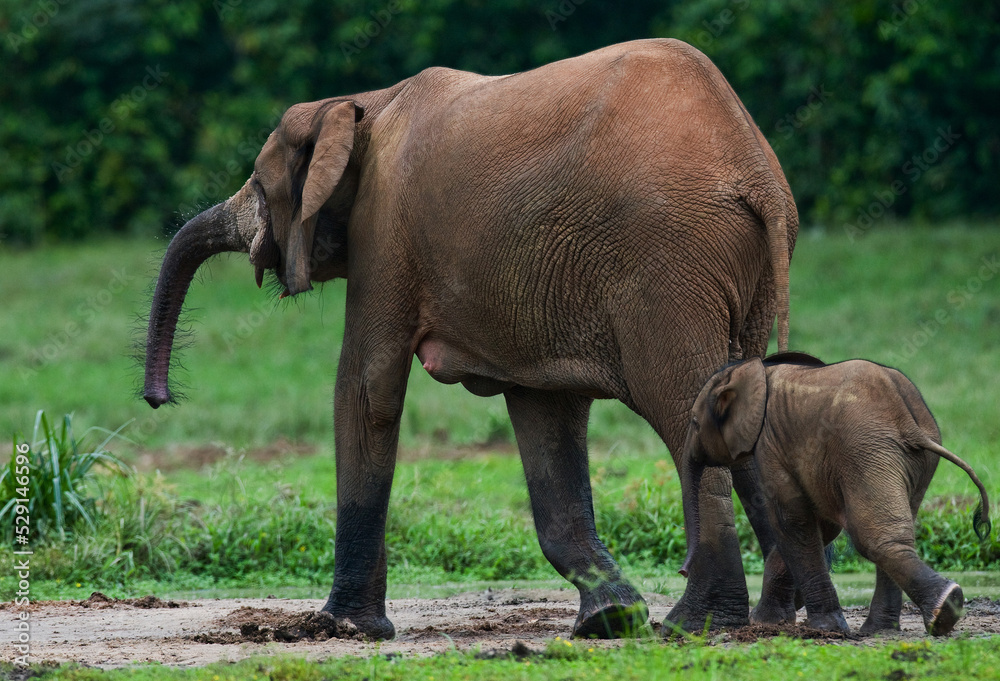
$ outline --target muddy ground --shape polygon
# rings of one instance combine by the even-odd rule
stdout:
[[[217,661],[233,661],[257,654],[294,653],[318,660],[329,656],[385,654],[429,655],[450,650],[511,651],[519,641],[529,649],[541,650],[556,636],[569,637],[578,606],[575,590],[508,590],[475,592],[439,599],[401,599],[387,602],[387,610],[398,631],[396,639],[376,644],[366,640],[325,638],[326,622],[314,614],[323,604],[323,600],[259,599],[220,599],[183,602],[163,601],[151,596],[142,599],[114,600],[96,594],[84,601],[36,603],[30,607],[32,661],[76,662],[109,668],[137,662],[156,662],[177,666],[195,666]],[[1000,634],[1000,602],[982,598],[972,600],[955,633]],[[756,627],[716,635],[717,643],[743,643],[783,632],[776,627]],[[918,613],[908,604],[904,609],[902,633],[893,638],[922,639],[926,636]],[[647,594],[653,622],[660,622],[674,603],[661,595]],[[0,615],[12,633],[18,612],[9,602],[0,608]],[[853,607],[846,612],[850,626],[856,631],[866,616],[865,608]],[[832,643],[877,644],[881,639],[819,637]],[[820,633],[799,627],[783,630],[788,634],[814,639]],[[621,642],[592,642],[585,645],[615,646]]]

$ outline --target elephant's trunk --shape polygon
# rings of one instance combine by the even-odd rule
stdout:
[[[169,245],[162,264],[153,298],[146,340],[145,373],[143,397],[154,409],[172,400],[168,384],[168,373],[174,335],[187,290],[199,266],[210,257],[223,252],[240,251],[246,252],[247,248],[236,228],[236,220],[226,201],[199,214],[186,223],[174,237]]]
[[[702,462],[692,461],[690,456],[685,456],[682,466],[683,470],[681,475],[683,508],[687,546],[688,548],[685,560],[679,572],[682,576],[687,577],[692,560],[698,547],[700,536],[699,493],[701,482],[705,467]]]

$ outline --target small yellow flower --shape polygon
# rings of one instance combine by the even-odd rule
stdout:
[[[588,652],[589,652],[593,653],[595,649],[592,647],[590,648],[588,648]]]
[[[77,588],[82,587],[82,584],[80,583],[76,583],[75,585]]]
[[[306,551],[306,547],[303,545],[302,547],[301,545],[299,550],[300,552],[304,552]]]

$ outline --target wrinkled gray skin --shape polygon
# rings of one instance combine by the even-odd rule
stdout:
[[[699,551],[700,515],[696,493],[703,473],[715,466],[734,466],[752,459],[760,472],[766,509],[777,534],[777,549],[767,557],[765,575],[783,573],[787,565],[805,601],[809,625],[823,630],[848,631],[825,561],[823,548],[845,528],[859,553],[876,564],[876,588],[862,633],[898,629],[903,590],[921,610],[927,631],[937,636],[949,633],[961,615],[964,600],[961,588],[923,563],[914,551],[914,518],[941,456],[963,468],[980,490],[983,516],[976,518],[976,531],[989,535],[988,501],[985,489],[970,466],[941,446],[938,427],[916,387],[899,371],[866,361],[853,360],[827,366],[806,354],[788,353],[762,360],[754,358],[719,371],[705,385],[695,402],[680,465],[690,560]],[[752,611],[751,620],[762,623],[795,623],[796,610],[772,607],[789,599],[771,596]]]
[[[248,252],[259,283],[268,270],[292,296],[334,277],[348,278],[345,333],[334,392],[338,507],[334,585],[325,609],[372,638],[389,638],[395,631],[385,614],[386,571],[385,524],[407,378],[414,353],[434,379],[461,384],[477,395],[504,394],[520,449],[541,548],[555,568],[581,590],[581,608],[575,634],[612,636],[647,618],[646,606],[595,533],[585,430],[593,398],[616,398],[647,419],[673,453],[680,453],[691,404],[706,378],[725,361],[764,353],[776,311],[781,348],[787,339],[788,265],[798,224],[794,203],[775,155],[721,74],[702,53],[676,40],[649,40],[618,45],[512,76],[489,77],[441,68],[428,69],[392,88],[292,106],[264,145],[248,182],[235,196],[194,218],[177,233],[164,258],[152,305],[147,341],[145,398],[154,408],[172,400],[167,380],[173,335],[190,279],[204,259],[224,251]],[[699,629],[709,615],[716,624],[745,624],[750,610],[733,520],[730,473],[722,470],[706,475],[701,509],[707,530],[684,597],[669,617]],[[731,478],[741,497],[753,497],[758,486],[751,466]],[[750,516],[764,547],[774,544],[763,512]]]

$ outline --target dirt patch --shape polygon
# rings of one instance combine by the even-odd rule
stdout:
[[[529,656],[543,652],[556,637],[570,639],[579,601],[575,589],[527,590],[501,589],[462,594],[442,599],[398,599],[387,602],[387,614],[397,628],[396,639],[379,643],[365,640],[320,611],[325,600],[260,599],[204,600],[185,602],[164,601],[153,596],[137,599],[112,599],[97,593],[85,600],[34,604],[31,613],[33,661],[75,662],[103,667],[120,667],[135,662],[155,662],[175,666],[196,666],[218,661],[233,661],[251,656],[290,653],[317,660],[335,656],[384,654],[429,655],[457,649],[489,656]],[[902,631],[878,638],[833,635],[799,626],[775,627],[749,627],[711,635],[709,640],[716,645],[735,645],[780,635],[803,638],[831,644],[874,645],[887,641],[928,641],[920,615],[907,607],[901,616]],[[957,624],[954,636],[1000,633],[1000,602],[979,598],[970,601],[966,616]],[[653,623],[661,622],[674,602],[657,594],[646,594]],[[845,608],[845,615],[852,632],[857,632],[867,616],[866,607]],[[622,646],[622,641],[587,641],[588,648]],[[18,614],[8,606],[0,617],[10,624]],[[805,612],[800,610],[799,621],[804,622]]]
[[[83,600],[51,601],[35,601],[30,603],[27,609],[29,613],[43,610],[50,611],[69,608],[105,609],[120,607],[128,607],[142,609],[174,608],[191,607],[189,603],[182,601],[164,601],[151,594],[140,598],[120,599],[109,597],[100,592],[93,592],[88,598]],[[0,611],[9,610],[19,611],[25,609],[12,602],[1,602]]]
[[[735,629],[728,633],[728,640],[738,643],[752,643],[760,640],[784,635],[793,638],[813,640],[824,642],[839,642],[847,640],[861,640],[863,637],[855,633],[846,634],[815,629],[804,625],[789,625],[755,624]]]
[[[150,472],[155,470],[168,471],[183,469],[199,469],[216,463],[230,456],[240,456],[246,459],[262,463],[294,457],[314,454],[317,450],[317,446],[307,443],[296,443],[280,438],[272,443],[259,447],[238,450],[215,443],[196,445],[179,445],[162,448],[140,450],[135,461],[136,468],[142,472]]]
[[[135,466],[140,472],[167,471],[186,469],[198,470],[217,463],[228,457],[240,457],[257,462],[264,463],[315,454],[318,450],[317,446],[307,443],[297,443],[281,438],[267,445],[238,450],[216,443],[193,445],[177,445],[161,448],[139,450],[135,460]],[[507,441],[500,442],[457,445],[450,443],[446,436],[442,439],[434,438],[432,442],[414,447],[399,448],[398,461],[409,462],[427,460],[465,460],[494,454],[513,455],[517,453],[516,445]]]
[[[468,623],[440,626],[431,625],[408,632],[407,637],[414,641],[437,639],[447,636],[454,640],[473,640],[485,634],[523,638],[553,638],[561,633],[565,635],[565,621],[574,622],[578,611],[568,608],[547,608],[543,607],[519,608],[507,614],[496,608],[488,607],[489,614],[470,616]],[[522,599],[509,599],[504,605],[518,606],[524,604]]]
[[[398,461],[409,462],[428,460],[445,460],[449,461],[473,459],[490,455],[517,455],[517,446],[513,443],[504,441],[458,445],[448,442],[447,437],[439,439],[435,437],[435,442],[413,447],[400,447],[398,453]]]
[[[966,603],[966,616],[991,617],[1000,617],[1000,600],[993,600],[985,596],[980,596],[970,599]]]
[[[187,638],[198,643],[230,644],[279,642],[324,641],[334,638],[345,640],[365,640],[352,624],[337,620],[330,614],[322,611],[295,613],[263,608],[243,607],[231,613],[219,621],[220,626],[230,629],[237,629],[238,633],[223,630],[194,635]]]
[[[81,601],[71,601],[72,604],[79,607],[100,609],[127,606],[143,609],[172,608],[189,607],[186,602],[164,601],[151,594],[140,598],[120,599],[109,597],[100,592],[92,592],[91,596]]]

